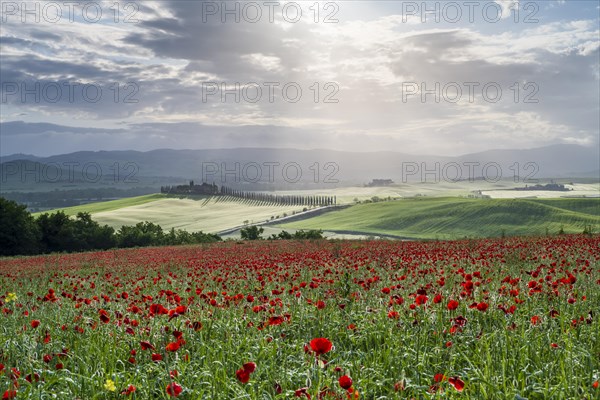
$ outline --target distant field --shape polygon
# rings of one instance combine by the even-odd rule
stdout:
[[[521,191],[498,189],[488,189],[482,190],[482,193],[493,198],[524,198],[528,197],[543,198],[558,198],[581,197],[600,198],[600,185],[597,183],[577,183],[571,184],[563,182],[569,190],[564,192],[558,191],[539,191],[537,190]],[[515,186],[519,187],[523,187],[523,183]]]
[[[329,213],[309,219],[278,225],[282,229],[318,229],[348,233],[353,232],[394,235],[404,237],[430,239],[449,239],[465,237],[477,237],[500,236],[503,232],[507,235],[528,235],[545,234],[547,229],[555,235],[562,227],[566,233],[581,233],[586,225],[592,225],[597,233],[600,227],[600,199],[478,199],[456,198],[421,198],[417,199],[405,199],[381,203],[361,204],[342,210]]]
[[[403,198],[408,192],[415,193],[413,185],[404,187],[372,188],[347,188],[333,189],[329,194],[338,196],[338,203],[351,203],[354,198],[364,200],[377,196],[381,198],[391,197],[398,200],[360,205],[301,220],[269,226],[267,235],[285,229],[291,231],[298,229],[322,229],[330,237],[354,237],[368,235],[391,235],[397,237],[432,239],[450,239],[468,237],[515,235],[546,234],[546,230],[556,234],[562,227],[566,233],[581,233],[586,225],[592,225],[596,232],[600,231],[600,199],[587,198],[583,199],[566,198],[548,199],[482,199],[454,197],[423,197]],[[155,222],[165,229],[175,228],[191,231],[219,232],[244,225],[246,221],[251,224],[261,223],[274,217],[288,215],[302,211],[302,206],[280,206],[224,197],[177,198],[159,194],[103,202],[62,209],[69,215],[75,215],[79,212],[89,212],[100,224],[107,224],[117,229],[124,225],[133,225],[141,221]],[[309,195],[312,191],[299,191],[294,193]],[[444,192],[446,186],[439,186],[440,193]],[[237,232],[226,236],[231,237],[240,236]],[[277,192],[290,194],[294,192]]]
[[[336,196],[338,204],[349,204],[353,203],[355,199],[362,200],[370,199],[375,196],[382,198],[392,197],[391,198],[411,197],[419,195],[435,197],[446,196],[466,196],[477,190],[500,190],[517,186],[512,182],[503,181],[495,184],[484,182],[468,182],[462,182],[416,183],[412,182],[403,184],[399,183],[392,186],[382,187],[364,187],[358,186],[333,188],[327,191],[319,190],[278,191],[278,194],[299,195],[314,195],[325,194]]]
[[[304,195],[313,195],[326,194],[336,196],[338,204],[348,204],[353,203],[355,199],[362,200],[370,199],[375,196],[382,198],[394,198],[419,196],[436,197],[455,197],[471,195],[478,191],[493,198],[515,198],[530,197],[545,198],[582,197],[600,197],[600,185],[596,183],[578,183],[572,184],[558,180],[557,183],[564,183],[570,190],[565,192],[555,191],[526,191],[506,190],[524,186],[524,183],[516,183],[512,180],[503,180],[496,182],[488,182],[480,180],[472,181],[466,181],[450,182],[442,181],[435,183],[419,183],[415,182],[399,183],[386,187],[362,187],[358,186],[334,188],[326,192],[322,190],[278,191],[277,194]]]
[[[88,212],[93,215],[93,219],[102,224],[106,224],[117,229],[124,225],[133,225],[142,221],[148,221],[159,224],[164,229],[176,228],[191,231],[217,232],[242,225],[247,221],[251,223],[263,222],[271,218],[302,211],[303,207],[299,206],[284,206],[260,204],[255,202],[223,197],[179,198],[158,194],[85,205],[63,209],[68,215],[74,215],[78,212]]]

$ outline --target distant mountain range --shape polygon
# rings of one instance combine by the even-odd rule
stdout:
[[[339,184],[365,184],[374,179],[391,179],[398,183],[406,182],[479,179],[493,180],[498,178],[523,180],[528,177],[533,179],[562,178],[600,178],[600,150],[576,145],[563,144],[523,150],[492,150],[455,157],[426,155],[421,156],[392,152],[347,152],[328,150],[305,150],[270,148],[254,148],[191,150],[160,149],[146,152],[132,151],[84,151],[47,157],[39,157],[23,154],[16,154],[0,158],[0,182],[3,191],[14,190],[36,183],[61,183],[76,186],[84,183],[88,185],[124,182],[128,187],[142,183],[154,185],[183,184],[189,180],[214,182],[220,185],[283,188],[302,188],[329,185],[338,180]]]

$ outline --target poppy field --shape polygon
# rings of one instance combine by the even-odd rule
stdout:
[[[562,235],[549,237],[420,242],[364,241],[277,241],[229,242],[195,246],[150,248],[0,259],[0,392],[4,398],[69,399],[412,399],[600,399],[600,236]]]

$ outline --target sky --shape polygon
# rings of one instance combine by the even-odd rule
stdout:
[[[395,151],[411,154],[457,155],[492,149],[519,149],[566,143],[591,147],[600,145],[600,2],[595,0],[519,1],[217,1],[50,1],[30,2],[0,1],[0,155],[21,153],[45,156],[84,150],[135,150],[257,147],[367,151]]]

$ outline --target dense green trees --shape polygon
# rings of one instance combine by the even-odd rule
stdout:
[[[162,229],[159,225],[146,221],[138,223],[134,226],[123,226],[117,233],[117,238],[119,247],[140,247],[154,245],[179,245],[201,243],[209,243],[222,240],[218,235],[204,233],[200,231],[191,233],[183,230],[177,230],[173,228],[166,233]]]
[[[124,226],[117,232],[119,247],[140,247],[149,246],[154,243],[158,244],[162,244],[164,234],[161,227],[159,225],[147,221],[138,223],[134,226]]]
[[[308,239],[314,240],[317,239],[322,239],[324,238],[322,230],[316,230],[312,229],[307,231],[301,230],[296,231],[293,236],[293,239],[307,240]],[[282,233],[285,232],[284,230]]]
[[[272,234],[267,240],[311,240],[324,239],[322,230],[307,230],[309,231],[299,230],[292,234],[284,230],[283,230],[277,234]],[[255,226],[248,226],[240,230],[241,238],[244,240],[259,240],[263,239],[262,234],[265,230],[261,227]]]
[[[0,256],[26,255],[55,252],[71,252],[93,250],[104,250],[118,247],[123,248],[168,245],[181,245],[221,241],[219,235],[172,229],[166,232],[159,225],[145,221],[132,226],[123,226],[117,231],[107,225],[103,226],[93,220],[89,213],[78,213],[74,219],[61,211],[50,214],[45,212],[36,219],[29,213],[24,205],[0,197]],[[293,234],[283,231],[268,238],[270,240],[323,239],[322,230],[299,231]],[[243,240],[260,240],[264,231],[262,227],[248,226],[240,230]]]
[[[76,219],[72,219],[67,215],[60,211],[53,214],[43,214],[36,220],[41,233],[41,252],[50,252],[65,251],[69,252],[99,249],[108,249],[116,246],[117,241],[114,235],[114,229],[108,226],[100,226],[97,222],[92,220],[90,213],[81,213],[77,214]]]
[[[264,229],[254,225],[252,226],[247,227],[241,229],[240,233],[243,240],[257,240],[262,239],[262,236],[261,236],[264,231]]]
[[[80,213],[73,219],[61,211],[52,214],[44,213],[36,219],[27,211],[26,207],[15,202],[0,197],[0,256],[23,255],[56,252],[70,252],[92,250],[103,250],[118,247],[135,247],[203,243],[208,243],[222,240],[218,235],[199,232],[190,233],[185,231],[172,229],[166,234],[159,225],[148,222],[141,222],[133,226],[123,226],[117,233],[113,228],[106,225],[102,226],[91,218],[90,213]]]
[[[39,228],[34,219],[24,206],[0,197],[0,255],[34,254],[39,252],[39,248],[41,235]]]
[[[306,231],[302,230],[299,230],[292,234],[284,230],[276,234],[272,234],[267,240],[311,240],[324,239],[322,230],[310,230]]]

